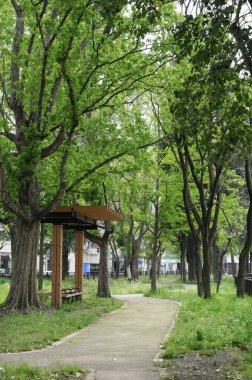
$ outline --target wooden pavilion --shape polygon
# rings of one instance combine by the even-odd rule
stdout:
[[[63,233],[63,229],[71,229],[75,231],[75,288],[80,290],[79,297],[82,300],[83,274],[83,264],[84,242],[84,231],[97,229],[97,221],[121,221],[124,219],[123,215],[112,210],[105,206],[58,206],[41,219],[41,223],[49,223],[53,224],[53,240],[52,263],[52,281],[51,302],[53,307],[60,308],[62,303],[62,255]]]

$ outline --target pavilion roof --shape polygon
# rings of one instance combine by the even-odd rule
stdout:
[[[63,225],[64,229],[72,229],[81,230],[98,229],[97,221],[120,221],[124,220],[123,214],[116,212],[105,206],[57,206],[51,211],[41,219],[41,223],[50,223],[56,225]]]
[[[94,220],[97,221],[123,221],[124,219],[124,215],[115,211],[111,209],[106,206],[58,206],[51,211],[55,213],[75,212],[80,215]]]

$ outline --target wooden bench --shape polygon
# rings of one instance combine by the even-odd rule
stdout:
[[[82,293],[79,288],[71,287],[69,288],[62,288],[61,293],[63,302],[65,300],[71,300],[71,301],[81,299]]]

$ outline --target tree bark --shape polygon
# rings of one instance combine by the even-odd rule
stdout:
[[[145,230],[144,232],[145,222],[140,222],[138,234],[138,235],[136,238],[133,234],[132,239],[132,256],[131,254],[132,262],[132,278],[133,280],[137,280],[138,278],[138,260],[140,252],[141,246],[142,241],[144,236]]]
[[[92,234],[87,231],[85,233],[86,238],[91,241],[99,245],[100,249],[99,273],[98,278],[98,283],[97,296],[103,298],[111,298],[109,283],[108,259],[109,236],[113,233],[113,228],[109,222],[105,222],[105,229],[104,233],[102,237]]]
[[[119,278],[119,272],[120,260],[118,255],[117,248],[114,236],[114,234],[113,233],[110,240],[109,240],[111,251],[112,251],[113,261],[112,275],[116,278]]]
[[[195,261],[195,268],[197,283],[197,292],[199,297],[201,297],[203,296],[203,292],[202,273],[202,263],[200,251],[201,242],[200,238],[196,234],[193,239],[194,243]]]
[[[63,230],[63,238],[62,257],[62,280],[64,280],[68,275],[69,277],[69,262],[68,258],[70,251],[70,250],[73,245],[73,232],[70,230]]]
[[[195,261],[196,261],[195,255],[193,238],[191,232],[187,238],[187,254],[188,272],[188,280],[191,281],[196,281],[196,275],[195,271],[196,269],[196,265]]]
[[[206,231],[206,234],[202,234],[202,239],[203,257],[202,276],[202,281],[204,298],[210,298],[211,296],[210,273],[211,275],[210,255],[210,244]]]
[[[108,237],[104,239],[103,240],[100,245],[100,255],[99,270],[98,283],[97,296],[103,298],[109,298],[111,297],[109,283],[108,259],[108,258]]]
[[[15,253],[13,260],[13,265],[12,276],[9,293],[6,300],[2,306],[4,311],[11,311],[18,310],[24,312],[28,312],[30,306],[34,306],[40,309],[41,305],[37,294],[36,273],[37,275],[36,264],[39,235],[39,221],[36,221],[30,224],[25,222],[21,217],[17,217],[17,237]]]
[[[157,250],[158,236],[159,216],[159,206],[157,202],[154,206],[155,214],[154,230],[153,239],[153,248],[152,252],[151,269],[151,290],[152,292],[156,292],[156,288],[157,268]],[[157,182],[157,186],[158,188],[158,184]]]
[[[186,238],[184,233],[180,232],[179,237],[180,249],[181,267],[181,280],[184,284],[186,281],[186,271],[185,260],[186,242]]]
[[[216,283],[217,283],[219,279],[219,270],[220,256],[220,251],[219,247],[215,242],[212,247],[212,272],[215,284]]]
[[[39,252],[39,267],[38,286],[38,290],[42,290],[43,288],[43,275],[44,257],[44,249],[45,231],[45,227],[44,223],[41,223],[40,228],[40,233]]]
[[[237,284],[237,296],[243,298],[244,296],[244,277],[246,266],[246,259],[250,251],[252,243],[252,189],[251,166],[251,155],[245,162],[245,171],[246,183],[249,196],[249,208],[247,213],[246,232],[246,237],[244,245],[241,252],[239,256],[239,268],[238,272],[236,286]]]

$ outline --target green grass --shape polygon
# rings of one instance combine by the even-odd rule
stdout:
[[[20,365],[16,366],[11,365],[0,367],[0,380],[27,380],[32,379],[39,380],[60,379],[62,380],[71,378],[73,376],[80,376],[80,374],[84,374],[89,371],[81,369],[78,367],[72,366],[62,367],[55,369],[44,369],[36,367],[31,367],[25,364]]]
[[[110,285],[111,293],[115,295],[130,294],[143,294],[147,293],[150,289],[150,279],[146,276],[140,276],[138,281],[130,281],[126,278],[112,279],[110,281]],[[166,276],[161,276],[157,281],[158,286],[157,287],[159,290],[162,285],[166,289],[172,290],[183,289],[183,285],[179,281],[179,276],[173,275]]]
[[[32,312],[27,315],[17,314],[11,314],[1,318],[0,352],[16,352],[37,349],[47,346],[67,335],[80,329],[88,325],[103,314],[119,308],[121,305],[120,301],[113,299],[107,299],[99,298],[95,296],[97,289],[97,282],[93,281],[85,281],[84,288],[84,298],[83,302],[64,303],[60,310],[52,309],[45,313],[40,313],[36,311]],[[45,290],[49,291],[50,283],[48,279],[45,284]],[[2,293],[2,286],[0,286],[0,293]],[[64,286],[68,285],[64,282]],[[3,290],[7,293],[6,289]]]
[[[189,289],[173,292],[168,289],[164,286],[160,287],[154,295],[149,291],[145,295],[161,298],[173,300],[180,302],[180,311],[175,326],[169,339],[163,345],[164,352],[163,357],[167,360],[189,352],[197,352],[202,355],[210,355],[216,350],[235,347],[246,348],[243,352],[244,366],[244,375],[252,379],[252,297],[247,296],[243,299],[237,299],[233,279],[227,278],[223,280],[218,296],[215,292],[215,285],[212,286],[212,299],[202,299],[197,296],[195,289]]]
[[[163,345],[165,358],[172,358],[185,353],[194,352],[204,355],[210,355],[215,350],[242,346],[248,350],[242,352],[244,359],[244,373],[248,378],[252,378],[252,297],[247,296],[243,299],[237,299],[232,277],[224,279],[221,285],[219,295],[215,291],[215,285],[212,286],[212,298],[205,300],[198,297],[196,293],[196,286],[192,289],[184,289],[178,281],[178,276],[164,276],[159,279],[156,294],[151,294],[150,289],[150,281],[146,276],[140,278],[140,282],[130,282],[124,278],[116,280],[111,278],[110,285],[112,294],[123,294],[144,293],[149,296],[173,300],[180,302],[180,309],[176,324],[171,336]],[[95,296],[97,285],[97,280],[84,280],[84,299],[83,303],[64,304],[61,310],[52,310],[48,313],[38,313],[34,312],[27,315],[10,315],[1,319],[0,352],[10,352],[34,349],[43,347],[87,325],[104,313],[118,308],[120,304],[116,299],[100,299]],[[0,293],[2,301],[8,292],[8,280],[0,285]],[[44,286],[44,291],[50,291],[50,281],[46,280]],[[69,279],[62,286],[70,286],[75,279]],[[22,330],[22,335],[18,333]]]

